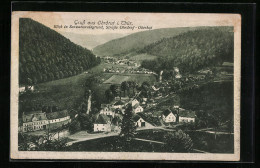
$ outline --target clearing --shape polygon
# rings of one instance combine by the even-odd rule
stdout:
[[[118,85],[125,81],[134,81],[139,84],[141,84],[145,81],[146,81],[151,84],[155,82],[156,81],[156,77],[154,75],[146,74],[123,74],[125,75],[119,74],[115,74],[107,80],[102,83],[107,84],[116,84]]]

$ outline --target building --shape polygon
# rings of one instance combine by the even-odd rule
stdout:
[[[109,117],[105,115],[101,114],[100,114],[97,119],[94,123],[94,132],[111,132],[111,121]]]
[[[49,127],[51,129],[56,129],[63,126],[64,125],[66,125],[70,123],[71,121],[70,117],[67,110],[61,110],[63,111],[59,111],[48,113],[46,113],[47,118],[50,124]]]
[[[152,86],[152,89],[155,91],[157,91],[161,88],[156,88],[155,86]]]
[[[22,93],[23,93],[29,90],[32,91],[34,91],[34,86],[20,86],[19,88],[19,92]]]
[[[60,111],[48,113],[40,111],[36,111],[32,112],[29,114],[24,114],[23,112],[22,121],[22,125],[19,129],[23,132],[37,131],[42,130],[48,130],[46,129],[52,130],[64,126],[62,125],[66,125],[71,122],[70,116],[68,114],[67,110],[62,110],[64,111]]]
[[[137,104],[139,104],[139,101],[137,99],[133,99],[135,100],[132,100],[132,107],[136,105]]]
[[[143,107],[137,104],[134,106],[133,107],[134,114],[135,113],[143,112],[144,108],[143,110]]]
[[[117,109],[117,108],[121,109],[124,105],[124,102],[123,102],[121,100],[117,101],[117,102],[113,104],[113,108]]]
[[[137,115],[136,114],[133,118],[134,122],[135,122],[135,126],[138,128],[144,127],[149,128],[153,127],[151,124],[144,120],[141,116]]]
[[[162,114],[162,117],[163,121],[167,123],[176,122],[177,120],[177,115],[176,114],[172,114],[174,113],[169,109],[165,110]]]
[[[23,87],[19,87],[19,91],[20,93],[25,92],[25,86],[21,86]]]
[[[101,114],[108,116],[114,117],[115,115],[115,111],[114,111],[110,108],[106,107],[104,108],[100,111],[100,115]]]
[[[234,63],[230,62],[223,62],[222,66],[225,67],[233,67],[234,65]]]
[[[179,108],[178,114],[179,116],[179,123],[186,122],[195,122],[195,118],[196,116],[194,111],[184,110],[186,109]]]

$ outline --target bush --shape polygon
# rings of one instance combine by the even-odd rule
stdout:
[[[76,120],[73,120],[70,125],[69,128],[69,132],[72,134],[77,132],[81,130],[80,122]]]
[[[166,141],[166,145],[165,148],[169,150],[171,152],[191,152],[193,147],[193,143],[191,138],[190,138],[188,134],[185,133],[181,130],[179,130],[175,132],[168,132],[164,137]]]

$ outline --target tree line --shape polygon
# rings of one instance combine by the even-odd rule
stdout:
[[[60,79],[71,76],[76,75],[100,63],[100,58],[95,56],[91,51],[73,43],[68,39],[64,37],[55,31],[31,19],[27,18],[21,18],[19,22],[20,26],[19,33],[19,78],[20,84],[30,85],[48,81]]]

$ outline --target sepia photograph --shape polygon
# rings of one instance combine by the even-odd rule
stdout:
[[[241,17],[237,14],[166,13],[129,13],[97,12],[41,12],[17,11],[12,13],[11,48],[11,121],[11,148],[10,155],[11,159],[67,159],[120,160],[181,160],[240,161],[240,85],[241,43]]]

